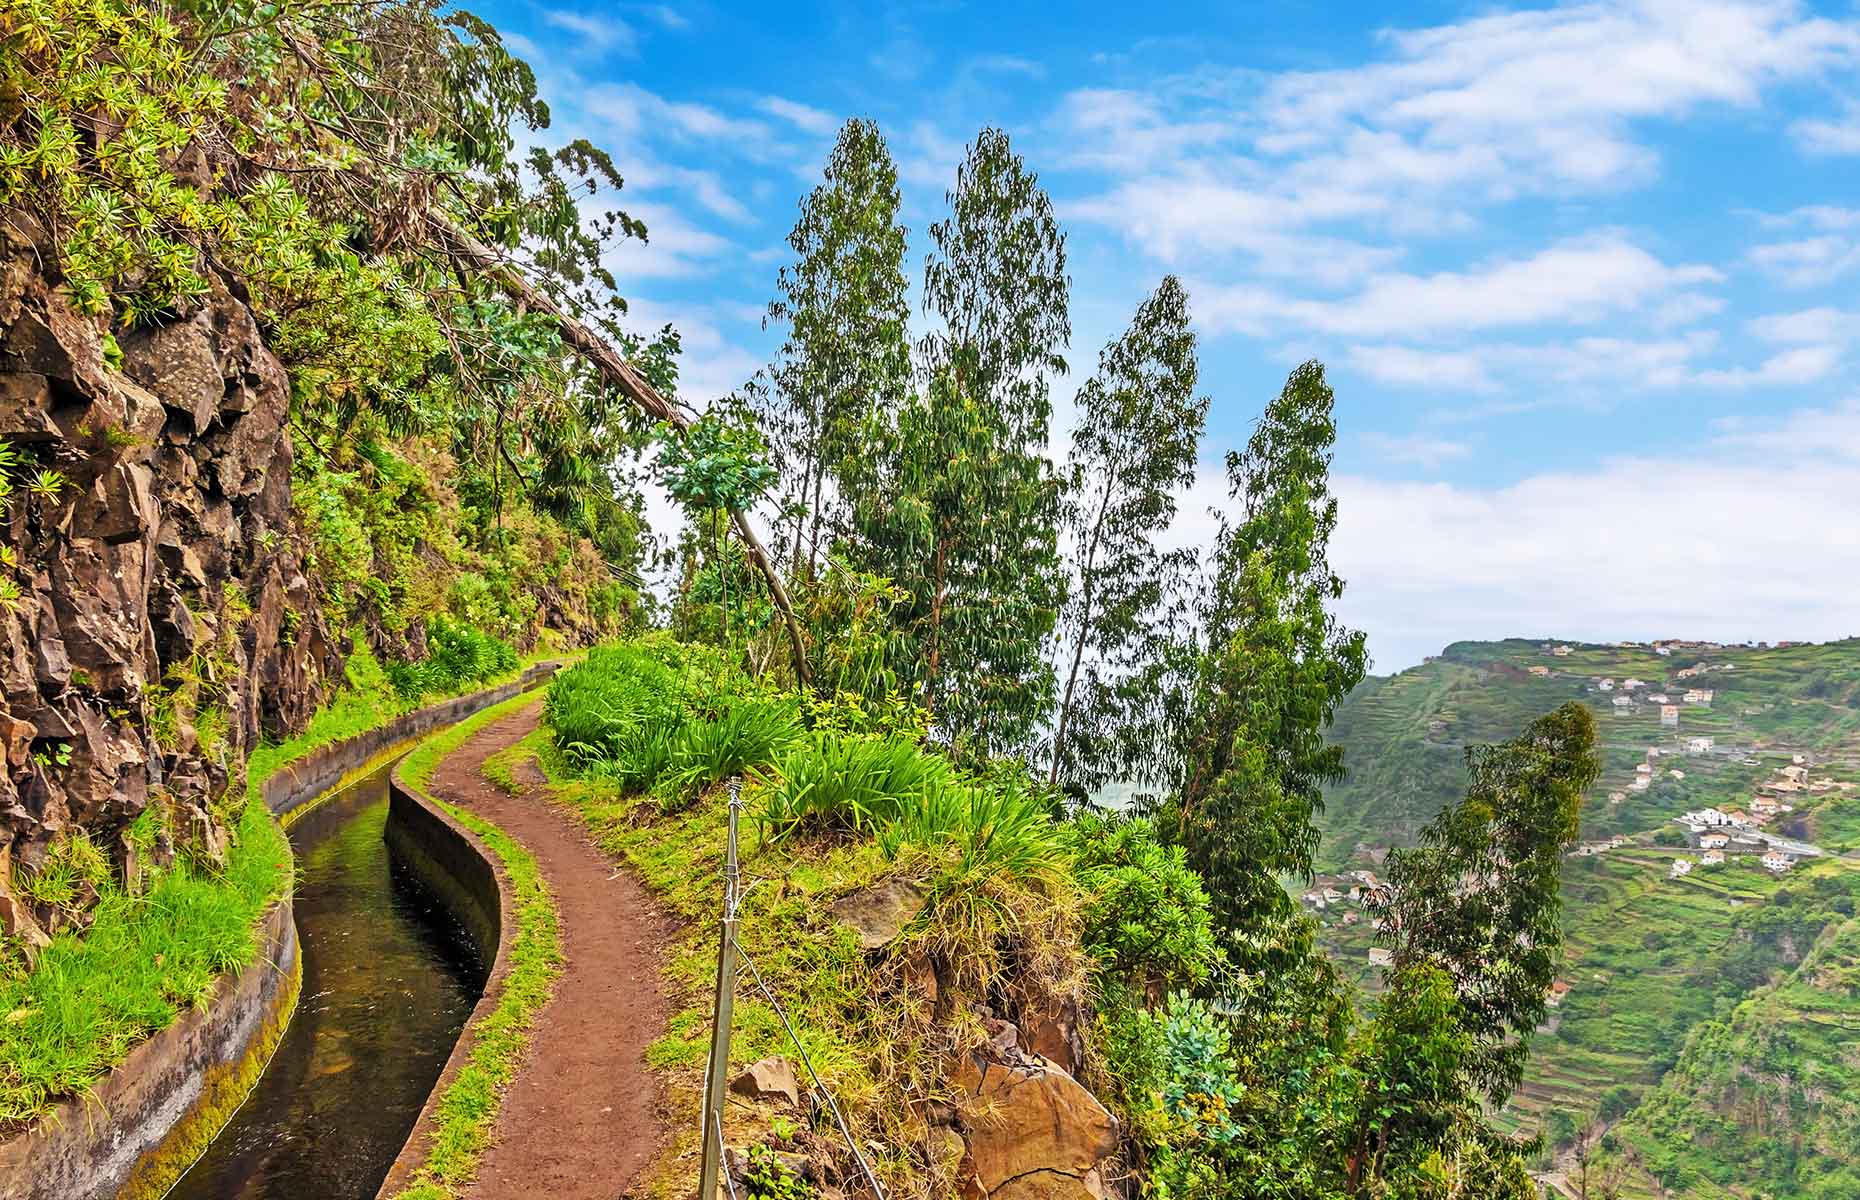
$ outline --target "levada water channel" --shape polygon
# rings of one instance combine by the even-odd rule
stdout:
[[[482,989],[486,972],[467,936],[408,871],[396,863],[383,836],[389,807],[385,767],[320,803],[293,824],[290,835],[298,866],[295,912],[303,963],[302,993],[295,1015],[252,1094],[204,1155],[169,1193],[171,1200],[363,1200],[374,1195],[408,1136]]]

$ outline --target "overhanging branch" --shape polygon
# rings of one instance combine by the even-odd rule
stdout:
[[[563,342],[648,416],[671,425],[682,434],[689,429],[690,420],[596,332],[572,316],[496,252],[458,228],[440,214],[428,210],[427,223],[436,243],[453,259],[490,280],[511,299],[553,319]],[[788,592],[768,553],[741,510],[730,509],[733,524],[752,561],[763,576],[786,627],[796,679],[805,686],[807,677],[804,643]]]

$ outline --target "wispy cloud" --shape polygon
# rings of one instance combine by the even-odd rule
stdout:
[[[1799,120],[1790,126],[1790,133],[1799,146],[1811,154],[1830,156],[1860,155],[1860,105],[1849,104],[1843,116],[1837,119],[1816,118]]]
[[[1445,271],[1427,275],[1389,273],[1372,276],[1357,293],[1335,300],[1270,296],[1246,285],[1236,287],[1208,286],[1197,293],[1202,319],[1215,328],[1255,329],[1271,323],[1357,337],[1413,336],[1537,325],[1543,323],[1591,324],[1613,314],[1638,311],[1679,291],[1718,282],[1723,276],[1714,268],[1700,264],[1669,265],[1619,234],[1605,231],[1557,243],[1529,257],[1496,259],[1464,271]]]
[[[551,26],[574,34],[583,39],[592,48],[618,51],[630,54],[637,49],[637,35],[629,25],[612,17],[578,10],[545,10],[544,19]]]
[[[756,101],[756,107],[765,113],[787,122],[806,133],[818,136],[832,135],[839,127],[841,121],[832,114],[823,110],[777,96],[765,96]]]
[[[1449,462],[1466,458],[1472,454],[1474,448],[1466,442],[1422,434],[1397,435],[1373,432],[1363,435],[1362,441],[1373,454],[1387,462],[1433,469]]]

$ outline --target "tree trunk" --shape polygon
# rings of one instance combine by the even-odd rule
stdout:
[[[1095,561],[1095,554],[1112,491],[1111,483],[1107,481],[1097,518],[1092,529],[1080,575],[1081,583],[1084,592],[1074,655],[1056,721],[1048,785],[1055,784],[1075,686],[1090,625],[1091,610],[1095,595],[1095,588],[1091,582],[1091,574]]]
[[[458,228],[437,212],[428,212],[427,223],[437,243],[464,266],[484,274],[513,299],[552,318],[564,343],[651,418],[667,423],[683,434],[690,426],[689,418],[661,394],[603,338],[566,312],[497,253]],[[753,562],[765,580],[786,627],[797,682],[804,687],[808,682],[804,640],[787,590],[766,550],[741,511],[731,508],[732,520]]]
[[[938,680],[940,657],[940,628],[945,595],[945,581],[948,539],[939,533],[935,558],[934,575],[935,585],[931,602],[928,672],[925,684],[926,700],[933,700]],[[934,716],[935,708],[927,702],[926,708],[931,708]]]

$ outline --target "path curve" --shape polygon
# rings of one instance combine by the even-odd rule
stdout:
[[[537,727],[541,704],[532,704],[479,730],[439,764],[429,784],[431,793],[497,824],[532,854],[557,903],[565,963],[550,999],[538,1015],[525,1060],[504,1096],[489,1147],[481,1159],[471,1200],[609,1200],[628,1195],[668,1141],[657,1084],[645,1063],[645,1047],[662,1032],[673,1009],[663,991],[661,964],[674,924],[640,880],[596,849],[573,817],[552,803],[533,764],[516,773],[524,792],[514,797],[488,782],[481,771],[484,759],[517,743]]]

